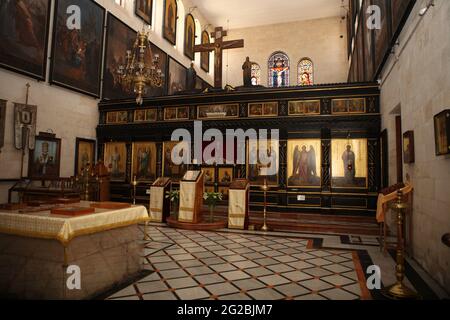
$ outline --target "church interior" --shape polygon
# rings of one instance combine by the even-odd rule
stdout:
[[[359,300],[448,300],[450,293],[450,29],[450,1],[446,0],[96,0],[2,0],[0,4],[0,298],[18,300]]]

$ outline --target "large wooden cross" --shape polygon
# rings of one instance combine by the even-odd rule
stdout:
[[[222,37],[227,36],[227,31],[224,31],[222,27],[217,27],[214,32],[211,33],[211,37],[215,39],[215,43],[195,45],[194,50],[196,52],[208,52],[215,51],[215,59],[214,86],[217,88],[222,88],[222,72],[223,50],[227,49],[242,48],[244,47],[244,40],[241,39],[239,40],[224,41]]]

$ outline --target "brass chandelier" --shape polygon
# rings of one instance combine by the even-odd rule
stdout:
[[[138,105],[142,105],[143,101],[143,97],[148,87],[154,87],[158,88],[162,87],[164,75],[160,67],[160,58],[159,54],[153,55],[149,38],[149,34],[144,27],[142,31],[137,33],[137,37],[131,50],[126,50],[126,61],[125,65],[119,65],[117,72],[120,85],[125,91],[130,92],[134,91],[136,95],[136,101]]]

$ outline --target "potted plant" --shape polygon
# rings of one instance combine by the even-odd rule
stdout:
[[[214,210],[217,205],[219,201],[222,201],[222,193],[210,192],[205,192],[204,195],[204,199],[206,203],[208,206],[210,213],[210,222],[213,222],[214,220],[213,214]]]
[[[176,220],[177,218],[177,212],[179,204],[180,192],[178,189],[174,189],[170,191],[167,191],[166,194],[166,199],[169,199],[171,203],[171,214]]]

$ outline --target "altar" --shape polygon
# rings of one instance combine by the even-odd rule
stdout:
[[[24,299],[89,299],[127,282],[141,273],[143,264],[143,245],[140,241],[143,236],[138,227],[139,223],[148,221],[148,214],[145,206],[131,206],[118,209],[106,209],[96,203],[83,201],[75,206],[93,210],[95,212],[74,217],[52,214],[50,210],[22,213],[18,210],[10,211],[0,211],[0,267],[2,271],[0,275],[0,290],[2,297]],[[80,288],[72,288],[67,285],[74,270],[79,270]]]

